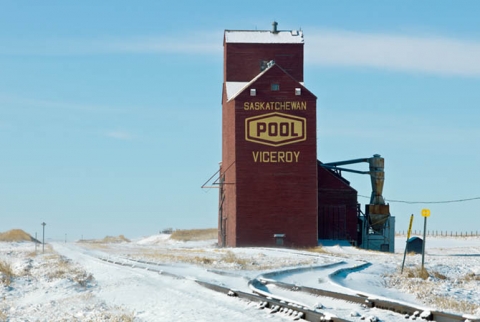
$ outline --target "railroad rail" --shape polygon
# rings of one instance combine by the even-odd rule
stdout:
[[[359,293],[355,295],[341,293],[297,285],[266,278],[260,277],[250,281],[249,286],[253,293],[246,292],[207,282],[194,279],[195,283],[211,290],[242,299],[257,303],[259,309],[265,309],[270,310],[269,313],[282,313],[291,316],[293,320],[345,322],[350,321],[342,318],[326,314],[315,309],[310,308],[294,301],[285,299],[266,292],[262,290],[262,286],[270,284],[281,288],[313,295],[331,298],[361,305],[371,308],[376,308],[402,314],[407,318],[420,319],[439,322],[480,322],[479,318],[466,315],[460,315],[444,312],[432,310],[424,310],[418,307],[383,299],[376,298]],[[115,259],[104,257],[98,257],[100,260],[114,264],[134,268],[139,268],[177,279],[186,279],[183,276],[164,271],[161,267],[166,265],[153,262],[131,259]]]
[[[464,321],[479,322],[480,319],[468,316],[464,316],[450,313],[432,310],[426,311],[420,308],[409,305],[388,300],[380,299],[361,294],[353,295],[318,289],[281,282],[275,280],[259,278],[259,282],[264,285],[267,284],[271,284],[282,288],[300,292],[304,292],[309,294],[343,300],[364,305],[371,308],[375,307],[381,309],[403,314],[407,316],[413,316],[417,315],[425,320],[440,322],[447,322]]]

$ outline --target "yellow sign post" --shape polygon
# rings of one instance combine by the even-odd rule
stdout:
[[[406,244],[404,254],[401,271],[401,273],[403,273],[404,265],[406,257],[407,250],[408,244],[408,240],[410,239],[411,231],[414,217],[413,213],[410,218],[409,228],[408,228]]]
[[[412,227],[414,216],[412,213],[410,220],[409,226],[407,234],[407,241],[410,238]]]
[[[423,217],[429,217],[430,215],[430,210],[428,209],[422,209],[421,214]]]
[[[422,259],[422,264],[421,269],[423,274],[424,267],[425,249],[426,239],[426,235],[427,219],[430,215],[430,210],[428,209],[422,209],[421,213],[424,218],[424,229],[423,234]]]

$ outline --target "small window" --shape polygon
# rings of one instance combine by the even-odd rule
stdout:
[[[278,246],[283,246],[284,244],[285,234],[274,234],[275,244]]]
[[[280,85],[278,83],[275,83],[271,84],[271,90],[274,91],[279,91],[280,89]]]
[[[301,88],[295,88],[295,94],[296,96],[300,96],[301,94]]]
[[[250,89],[250,96],[256,96],[256,89]]]

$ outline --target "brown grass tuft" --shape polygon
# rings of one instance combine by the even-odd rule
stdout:
[[[472,272],[467,274],[463,277],[463,280],[467,282],[472,281],[480,281],[480,275],[475,274],[475,273]]]
[[[85,271],[78,266],[74,265],[71,260],[64,257],[56,253],[45,255],[44,258],[50,261],[54,268],[45,276],[50,280],[67,278],[77,283],[81,286],[85,288],[94,281],[93,275]]]
[[[243,269],[244,268],[248,265],[248,261],[246,259],[237,257],[232,251],[226,251],[221,260],[226,263],[235,264],[239,266]]]
[[[321,246],[316,246],[318,247],[314,247],[303,249],[308,252],[312,252],[316,253],[325,254],[329,252],[327,251]]]
[[[478,308],[477,304],[464,300],[458,299],[453,296],[435,295],[435,287],[439,280],[450,280],[450,278],[439,272],[433,270],[429,272],[427,270],[420,267],[416,267],[414,268],[406,268],[403,274],[385,275],[390,278],[386,286],[404,289],[413,294],[420,300],[429,306],[433,306],[439,309],[448,311],[459,312],[470,314],[474,314]],[[476,274],[468,274],[463,277],[463,281],[468,282],[475,278]]]
[[[424,280],[428,279],[431,276],[425,268],[417,267],[419,268],[411,269],[405,269],[406,277],[411,278],[420,278]],[[438,274],[442,275],[439,273],[438,273]]]
[[[102,242],[107,243],[115,243],[130,242],[129,238],[128,240],[124,235],[120,235],[116,237],[114,236],[106,236],[102,241]]]
[[[182,230],[178,230],[174,231],[170,237],[170,238],[174,240],[185,241],[196,241],[213,239],[217,239],[218,235],[218,230],[217,228],[213,228],[211,229],[202,229]]]
[[[476,304],[468,302],[469,301],[459,300],[449,296],[430,296],[429,301],[435,306],[444,310],[450,310],[456,312],[460,312],[474,314],[478,307]]]
[[[6,286],[9,286],[11,283],[15,275],[12,268],[10,264],[4,261],[0,261],[0,282]]]
[[[121,315],[112,317],[109,319],[113,322],[132,322],[135,320],[134,313],[122,313]]]
[[[4,312],[0,310],[0,321],[2,322],[6,322],[8,317],[6,316]]]
[[[19,241],[32,241],[34,240],[29,234],[24,231],[20,229],[13,229],[3,233],[0,233],[0,241],[8,242]]]

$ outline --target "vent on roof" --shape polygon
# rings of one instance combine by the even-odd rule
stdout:
[[[266,60],[261,60],[260,63],[260,71],[261,71],[265,70],[268,66],[268,61]]]
[[[273,33],[275,34],[279,32],[278,31],[277,28],[278,24],[275,20],[272,24],[273,27],[272,32]]]

